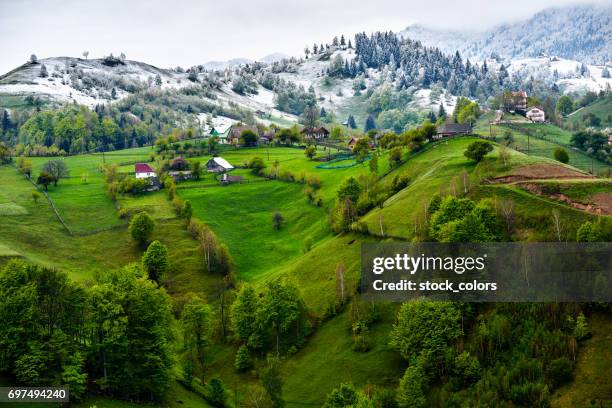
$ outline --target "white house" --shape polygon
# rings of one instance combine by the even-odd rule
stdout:
[[[136,163],[135,166],[135,177],[138,179],[143,179],[156,177],[156,173],[155,172],[148,164],[144,163]]]
[[[206,167],[208,172],[221,173],[225,173],[235,168],[226,160],[220,157],[213,157],[206,163]]]
[[[540,123],[545,122],[545,114],[543,110],[541,108],[537,107],[531,107],[526,113],[526,117],[533,122],[537,122]]]

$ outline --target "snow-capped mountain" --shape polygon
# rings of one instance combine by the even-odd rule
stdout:
[[[435,46],[448,53],[458,50],[464,58],[481,59],[496,54],[504,58],[531,58],[544,54],[594,64],[603,64],[612,60],[612,6],[581,5],[561,8],[550,8],[542,11],[527,20],[511,24],[505,24],[483,32],[449,31],[430,29],[420,25],[409,26],[400,35],[421,41],[426,45]]]
[[[104,59],[85,59],[69,57],[53,57],[27,63],[5,74],[0,77],[0,93],[7,94],[31,94],[61,102],[75,102],[86,105],[93,105],[103,99],[118,99],[129,94],[134,91],[148,86],[158,81],[161,89],[181,87],[185,76],[172,70],[163,69],[141,62],[108,57]]]

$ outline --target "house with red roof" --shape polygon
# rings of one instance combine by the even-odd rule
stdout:
[[[156,173],[155,172],[148,164],[144,163],[136,163],[135,166],[135,176],[137,179],[141,179],[152,178],[156,177]]]

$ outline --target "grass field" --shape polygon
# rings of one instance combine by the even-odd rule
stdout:
[[[69,156],[61,160],[65,161],[70,173],[69,178],[60,180],[57,186],[49,186],[48,194],[55,204],[61,216],[75,234],[88,234],[126,224],[118,218],[115,206],[111,199],[107,196],[105,186],[98,167],[104,163],[131,163],[148,160],[152,151],[150,147],[143,147],[101,154],[92,154]],[[44,164],[50,158],[37,157],[31,159],[33,163],[33,171],[32,178],[35,180]]]
[[[612,407],[612,381],[610,381],[610,366],[612,366],[612,349],[609,344],[612,340],[612,316],[599,312],[593,314],[590,319],[590,326],[593,336],[583,342],[579,351],[574,372],[574,381],[556,391],[553,395],[551,407],[556,408],[582,408],[599,407],[608,408]]]
[[[591,113],[600,119],[601,123],[600,126],[603,128],[612,126],[612,97],[609,96],[605,98],[600,98],[591,104],[585,107],[579,111],[563,119],[566,126],[583,127],[587,126],[583,120],[583,117],[589,113]]]
[[[481,119],[475,128],[475,133],[487,136],[492,135],[500,139],[508,130],[512,135],[514,140],[511,147],[529,155],[543,157],[553,159],[555,149],[562,147],[567,151],[570,159],[568,164],[582,170],[592,172],[598,175],[608,174],[611,168],[611,166],[590,157],[585,153],[576,148],[569,147],[571,139],[571,132],[565,130],[550,124],[518,123],[511,126],[503,125],[489,125],[487,119]],[[525,131],[530,132],[535,136],[528,137]]]
[[[396,305],[381,306],[379,321],[370,328],[371,349],[366,352],[354,352],[348,309],[325,321],[336,299],[335,270],[341,262],[346,270],[347,287],[356,292],[359,281],[361,243],[382,238],[355,234],[332,235],[329,225],[329,209],[333,206],[337,188],[346,178],[369,173],[368,163],[341,169],[323,169],[315,167],[320,163],[306,158],[301,148],[280,147],[223,150],[222,156],[238,167],[258,155],[271,167],[278,160],[279,169],[321,177],[323,206],[317,207],[308,203],[301,183],[262,179],[246,169],[236,169],[231,173],[245,176],[245,183],[221,186],[212,174],[207,174],[200,180],[178,184],[178,196],[192,203],[195,217],[207,223],[230,250],[238,280],[252,282],[259,290],[269,279],[285,278],[298,287],[313,320],[320,324],[303,348],[293,356],[283,359],[282,369],[285,376],[284,396],[289,407],[320,406],[331,389],[343,382],[353,382],[359,389],[366,385],[394,388],[405,367],[399,356],[388,347],[388,335],[396,313]],[[64,270],[80,282],[139,259],[143,250],[134,245],[114,204],[106,195],[103,181],[97,169],[102,161],[101,154],[66,157],[72,176],[50,190],[50,196],[75,235],[71,236],[60,224],[44,198],[35,204],[30,197],[34,187],[11,167],[0,165],[0,261],[16,256]],[[508,166],[499,162],[497,149],[478,166],[463,156],[464,149],[476,138],[465,137],[453,139],[431,145],[382,178],[380,182],[388,186],[396,174],[404,174],[410,177],[410,185],[389,198],[383,208],[372,211],[363,218],[372,234],[378,234],[382,221],[385,236],[411,239],[414,229],[414,221],[434,193],[461,189],[464,171],[469,177],[471,198],[511,199],[515,202],[518,227],[514,238],[526,241],[539,240],[551,235],[551,209],[560,211],[567,237],[571,239],[579,225],[593,216],[509,185],[478,185],[476,181],[482,177],[508,174],[513,168],[536,163],[554,163],[552,159],[512,152]],[[189,292],[202,294],[217,311],[219,276],[206,274],[196,241],[186,232],[184,220],[177,218],[164,190],[136,196],[118,197],[119,206],[131,213],[146,210],[156,219],[154,237],[169,247],[170,270],[164,284],[177,303]],[[205,380],[219,374],[231,391],[229,400],[233,401],[233,390],[243,394],[245,385],[259,380],[252,372],[240,374],[233,368],[236,346],[216,340],[205,350]],[[148,160],[152,148],[138,148],[106,154],[104,160],[121,164],[121,171],[131,172],[133,162]],[[204,400],[175,383],[163,407],[206,407]],[[586,199],[593,193],[611,191],[608,181],[589,181],[562,184],[571,197]],[[578,380],[558,398],[581,398],[593,390],[594,385]],[[88,400],[77,407],[129,408],[134,404],[102,398]],[[589,359],[582,372],[595,369],[598,378],[605,378],[601,370],[607,367]],[[281,213],[285,221],[279,231],[273,228],[272,217],[275,212]],[[388,158],[384,154],[379,161],[379,175],[389,171]],[[587,342],[598,350],[607,344],[597,335]],[[34,161],[35,175],[47,159],[37,157]],[[304,242],[312,239],[313,247],[306,252]]]
[[[223,242],[227,243],[240,278],[250,280],[260,275],[270,273],[301,253],[304,247],[304,241],[309,238],[315,242],[329,233],[325,211],[321,208],[308,204],[306,197],[301,192],[303,186],[293,183],[287,183],[276,181],[264,181],[196,189],[179,189],[179,196],[192,202],[195,216],[208,224]],[[273,228],[272,217],[277,211],[285,218],[279,231]]]
[[[463,153],[469,144],[477,139],[468,137],[452,139],[435,145],[423,152],[411,158],[394,172],[382,179],[382,183],[390,183],[395,174],[406,174],[410,179],[409,186],[388,199],[384,204],[383,208],[370,211],[363,219],[371,233],[381,236],[391,236],[409,238],[414,234],[415,220],[422,218],[424,210],[432,195],[443,191],[450,192],[452,183],[457,191],[463,181],[460,175],[464,170],[468,175],[468,180],[475,181],[477,165],[465,157]],[[510,167],[538,161],[515,151],[510,160]],[[493,151],[492,155],[477,167],[481,169],[500,167]]]

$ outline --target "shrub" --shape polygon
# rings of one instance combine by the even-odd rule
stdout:
[[[463,352],[456,357],[454,363],[455,364],[454,371],[455,375],[460,379],[463,385],[468,385],[473,383],[477,381],[480,377],[481,367],[479,361],[475,356],[471,356],[469,352]]]
[[[247,167],[250,168],[255,175],[261,175],[266,167],[266,165],[263,159],[259,157],[254,157],[247,163]]]
[[[139,245],[144,246],[149,239],[153,231],[155,223],[148,213],[142,212],[132,218],[129,227],[129,232],[132,237]]]
[[[275,213],[274,213],[272,221],[273,221],[273,226],[275,230],[280,230],[281,227],[284,220],[284,218],[281,213],[277,212]]]
[[[307,179],[307,184],[313,188],[314,189],[318,189],[320,188],[322,183],[320,177],[317,175],[309,175]]]
[[[143,269],[147,272],[149,279],[150,279],[159,283],[161,280],[168,266],[168,254],[167,247],[158,241],[156,240],[151,243],[142,258]]]
[[[566,150],[560,147],[559,147],[554,150],[554,159],[562,163],[568,163],[569,161],[569,156]]]
[[[312,237],[307,237],[304,241],[304,252],[308,252],[311,250],[313,245],[313,241]]]
[[[466,157],[477,162],[479,162],[489,153],[493,150],[493,145],[486,141],[479,140],[474,142],[469,145],[464,153]]]
[[[237,371],[244,371],[248,369],[252,366],[250,355],[248,350],[246,346],[242,345],[237,351],[235,358],[235,362],[234,365]]]
[[[392,178],[392,183],[391,188],[393,193],[396,193],[407,187],[410,181],[410,179],[408,175],[395,175],[393,179]]]
[[[146,179],[138,179],[131,177],[126,177],[121,181],[117,187],[119,193],[124,194],[131,194],[136,195],[145,192],[150,185],[150,181]],[[113,184],[111,183],[109,187]]]
[[[215,407],[221,408],[225,406],[227,395],[224,384],[221,379],[214,377],[208,383],[206,395],[206,399],[209,403]]]
[[[557,387],[572,380],[572,373],[573,369],[572,364],[569,359],[565,357],[562,357],[551,361],[546,371],[546,375],[550,382],[553,387]]]

